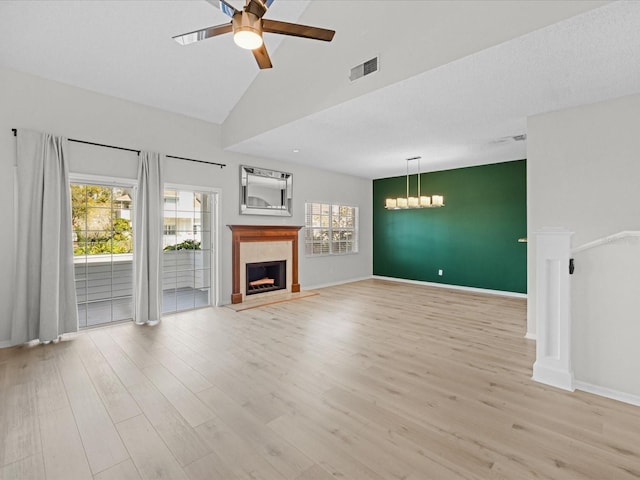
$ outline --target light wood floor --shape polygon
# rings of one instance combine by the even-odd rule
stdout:
[[[530,381],[535,343],[524,339],[526,301],[375,280],[319,290],[321,295],[237,313],[227,308],[207,309],[167,317],[158,327],[143,327],[127,324],[90,331],[54,345],[0,350],[0,479],[6,479],[281,479],[312,480],[423,479],[623,479],[640,477],[640,408],[579,392],[572,394]]]

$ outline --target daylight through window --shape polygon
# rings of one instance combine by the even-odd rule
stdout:
[[[79,319],[79,327],[85,327],[133,318],[133,234],[132,230],[133,188],[106,184],[94,184],[72,183],[70,187],[71,199],[75,280]]]
[[[341,205],[335,205],[323,203],[306,203],[305,238],[305,251],[307,255],[326,255],[356,253],[358,249],[358,207]]]

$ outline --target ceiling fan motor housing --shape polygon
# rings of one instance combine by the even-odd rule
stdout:
[[[232,26],[235,40],[239,34],[241,37],[245,31],[249,35],[259,37],[261,43],[248,49],[252,49],[260,47],[262,43],[261,41],[262,37],[262,23],[260,18],[251,12],[245,11],[237,11],[232,18]],[[244,48],[248,48],[240,44],[238,45]]]

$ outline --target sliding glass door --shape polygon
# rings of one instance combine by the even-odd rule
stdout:
[[[214,302],[212,295],[212,274],[213,244],[213,207],[215,198],[213,193],[188,189],[174,188],[166,188],[164,196],[163,249],[163,313],[169,313],[208,306]]]
[[[132,319],[134,311],[133,298],[133,218],[134,186],[103,183],[85,183],[80,181],[71,184],[74,261],[75,277],[79,316],[79,324],[81,328],[124,320]],[[216,302],[213,286],[214,234],[214,207],[217,193],[183,188],[166,188],[164,195],[162,312],[169,313],[208,306]]]
[[[71,183],[74,262],[75,278],[80,328],[133,318],[133,242],[132,229],[133,187],[101,184]]]

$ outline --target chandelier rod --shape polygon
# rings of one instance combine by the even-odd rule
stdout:
[[[406,168],[407,176],[406,174],[407,193],[406,197],[409,198],[409,162],[411,161],[418,160],[418,170],[417,174],[418,180],[417,179],[418,195],[418,199],[420,196],[420,186],[421,188],[420,181],[420,162],[421,156],[414,156],[416,157],[407,158],[406,161]]]

